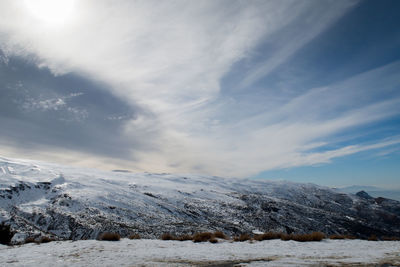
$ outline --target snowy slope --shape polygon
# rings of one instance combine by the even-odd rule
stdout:
[[[400,266],[400,241],[381,241],[377,242],[357,240],[326,240],[319,242],[311,242],[305,243],[290,241],[273,240],[253,243],[245,242],[238,242],[234,243],[226,242],[214,244],[208,243],[194,243],[190,241],[181,242],[177,241],[143,240],[134,240],[124,239],[119,242],[109,242],[92,240],[82,241],[61,241],[38,245],[34,244],[29,244],[17,247],[0,246],[0,257],[7,266],[137,266],[274,266],[278,267],[291,266]]]
[[[222,230],[231,235],[243,232],[260,231],[304,232],[319,231],[327,233],[347,233],[366,237],[373,233],[379,236],[400,236],[400,202],[383,199],[377,201],[337,192],[327,188],[309,184],[229,179],[207,176],[115,172],[69,167],[46,163],[24,160],[9,159],[0,157],[0,220],[9,222],[20,233],[14,238],[23,238],[27,234],[52,234],[64,239],[96,238],[101,231],[117,231],[123,236],[138,232],[142,237],[155,238],[166,232],[179,234],[210,230]]]

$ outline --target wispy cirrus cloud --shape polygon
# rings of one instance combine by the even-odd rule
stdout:
[[[257,173],[267,169],[286,168],[305,165],[311,165],[328,162],[335,158],[364,151],[390,146],[398,143],[383,139],[370,142],[354,140],[353,136],[336,138],[340,134],[352,133],[365,126],[399,115],[400,95],[396,88],[400,83],[399,76],[395,74],[400,70],[400,63],[396,62],[355,76],[321,88],[312,88],[295,97],[288,97],[285,104],[268,108],[263,107],[263,103],[253,102],[261,111],[254,115],[235,120],[222,120],[215,114],[224,114],[231,111],[231,104],[220,104],[217,108],[212,105],[209,110],[200,109],[190,115],[178,117],[177,121],[187,121],[193,118],[200,119],[204,112],[209,111],[210,116],[208,121],[201,123],[192,123],[189,133],[185,135],[180,132],[172,132],[178,142],[169,144],[164,154],[171,153],[176,156],[171,160],[172,164],[184,168],[188,171],[194,168],[200,171],[209,170],[213,173],[237,176],[244,176]],[[353,140],[353,145],[343,145],[343,140]],[[184,154],[183,151],[191,151],[190,155]]]
[[[101,153],[92,154],[93,158],[109,158],[117,153],[118,148],[109,148],[113,145],[121,146],[123,164],[135,170],[156,171],[195,171],[214,174],[245,177],[270,168],[282,168],[326,162],[333,158],[393,144],[382,139],[375,140],[376,144],[363,144],[358,142],[352,146],[345,145],[322,152],[314,149],[321,149],[328,144],[335,144],[335,135],[398,115],[399,96],[395,89],[398,84],[399,62],[371,70],[342,81],[338,81],[316,88],[306,87],[294,94],[285,94],[265,83],[258,93],[252,86],[284,64],[290,62],[291,57],[355,7],[358,1],[211,1],[188,2],[184,1],[165,2],[153,1],[75,1],[71,19],[56,27],[34,17],[23,1],[0,1],[0,45],[6,56],[29,58],[42,68],[49,68],[57,78],[69,72],[76,73],[106,86],[99,91],[106,90],[132,107],[133,113],[102,114],[107,122],[115,122],[105,131],[114,135],[118,142],[101,142],[105,135],[97,136]],[[47,111],[67,108],[66,101],[58,95],[35,101],[31,106]],[[231,74],[236,64],[244,66],[238,83],[227,89],[222,81]],[[279,86],[296,92],[293,81],[283,82]],[[96,105],[86,99],[79,107],[83,111],[85,104]],[[60,142],[59,150],[66,148],[64,142]],[[94,114],[89,112],[87,118]]]

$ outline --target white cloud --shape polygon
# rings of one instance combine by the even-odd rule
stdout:
[[[400,65],[400,61],[356,76],[326,87],[310,89],[307,93],[288,100],[287,104],[280,107],[275,107],[264,112],[232,123],[199,123],[193,122],[190,126],[190,131],[168,131],[170,138],[162,141],[158,146],[165,150],[153,152],[144,152],[139,158],[151,158],[156,166],[169,166],[169,171],[173,171],[177,166],[186,171],[196,170],[221,175],[226,175],[243,177],[269,169],[284,168],[330,162],[333,158],[393,145],[399,141],[376,140],[373,144],[358,144],[325,151],[324,146],[335,141],[335,135],[394,116],[399,114],[400,96],[376,100],[377,96],[390,92],[400,81],[400,77],[395,75]],[[191,113],[186,116],[179,116],[176,120],[188,122],[177,126],[175,129],[189,125],[189,120],[194,118],[199,119],[204,114],[201,110],[199,115]],[[319,147],[325,152],[315,152]]]
[[[60,98],[56,98],[54,99],[50,99],[35,101],[37,102],[33,101],[24,103],[24,108],[29,110],[32,109],[37,109],[45,111],[49,111],[53,110],[56,111],[66,106],[66,104],[64,100]]]
[[[189,107],[197,103],[211,99],[218,94],[220,79],[231,67],[234,63],[250,54],[252,50],[262,39],[272,35],[292,21],[311,13],[315,20],[314,27],[304,32],[308,35],[295,42],[296,46],[285,47],[279,50],[276,57],[282,62],[288,56],[282,56],[288,48],[291,54],[347,10],[351,4],[340,4],[330,1],[320,4],[313,2],[298,3],[298,1],[202,1],[188,4],[184,1],[169,2],[149,1],[120,1],[116,2],[98,1],[76,1],[73,19],[64,25],[58,25],[58,29],[35,19],[23,1],[3,1],[1,8],[0,30],[5,34],[3,41],[10,50],[24,54],[33,53],[39,56],[41,66],[48,66],[56,73],[60,74],[70,71],[82,71],[95,78],[113,85],[116,94],[151,107],[154,111],[165,112],[183,104]],[[261,72],[255,69],[254,73]]]
[[[384,75],[396,79],[388,72],[398,66],[390,66],[385,70],[376,70],[335,85],[309,90],[306,94],[287,100],[284,106],[229,123],[217,118],[216,114],[227,107],[223,102],[211,103],[219,96],[221,78],[240,60],[253,56],[254,49],[262,41],[275,42],[276,32],[287,30],[288,25],[296,25],[294,41],[277,48],[273,56],[252,68],[239,86],[243,88],[250,85],[276,68],[350,9],[356,2],[330,1],[191,1],[75,1],[73,16],[63,24],[54,27],[30,15],[23,1],[0,1],[0,41],[3,49],[8,53],[25,56],[32,54],[36,56],[40,66],[49,67],[56,75],[71,71],[78,72],[110,85],[113,93],[134,105],[140,104],[144,111],[125,125],[123,134],[146,145],[132,147],[132,167],[136,170],[161,171],[195,171],[221,175],[246,176],[267,169],[319,163],[350,152],[355,153],[363,148],[343,148],[323,154],[309,152],[310,148],[317,148],[328,142],[327,138],[336,133],[390,116],[397,112],[398,99],[380,102],[364,100],[356,107],[347,98],[361,96],[364,87],[372,92],[377,89],[371,83],[373,77]],[[62,106],[61,102],[48,101],[40,105],[52,109]]]
[[[27,96],[20,105],[22,109],[26,112],[36,112],[34,111],[49,112],[59,111],[66,113],[64,114],[69,116],[63,116],[58,119],[68,121],[83,121],[89,116],[88,111],[82,108],[73,107],[69,106],[67,102],[71,99],[83,95],[83,93],[72,93],[66,96],[61,96],[53,98],[48,98],[44,96],[38,99]],[[16,85],[21,88],[24,87],[22,83]]]

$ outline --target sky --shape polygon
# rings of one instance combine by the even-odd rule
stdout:
[[[126,169],[137,172],[195,173],[228,177],[310,182],[328,186],[371,185],[389,188],[400,188],[400,29],[400,1],[274,0],[152,1],[52,0],[0,0],[0,154],[4,156],[34,159],[104,169]]]

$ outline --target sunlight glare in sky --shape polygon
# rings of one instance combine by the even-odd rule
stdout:
[[[58,25],[63,24],[72,19],[73,15],[75,0],[36,0],[34,1],[30,0],[26,0],[25,4],[30,13],[37,19],[46,24],[54,25]]]

